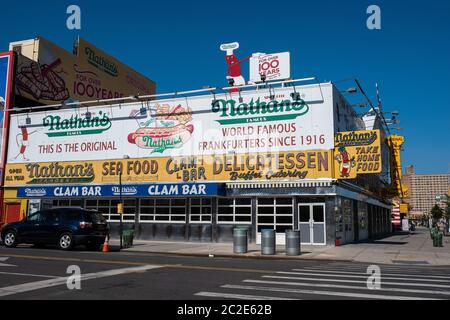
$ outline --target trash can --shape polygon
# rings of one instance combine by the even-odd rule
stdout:
[[[300,238],[300,231],[296,230],[287,230],[286,233],[285,246],[286,244],[286,255],[289,256],[298,256],[301,254],[300,245],[301,245]]]
[[[130,230],[132,229],[128,230],[124,230],[122,233],[123,245],[125,247],[132,247],[133,245],[134,234],[134,230]]]
[[[276,234],[275,230],[269,229],[263,229],[261,232],[261,254],[264,255],[275,255],[276,253]]]
[[[437,236],[437,247],[443,247],[443,235],[442,233],[438,233]]]
[[[248,251],[248,236],[247,234],[248,232],[246,228],[234,228],[233,233],[233,252],[237,254],[241,254],[249,252]]]
[[[432,234],[433,247],[437,247],[438,246],[437,243],[437,237],[435,233]]]

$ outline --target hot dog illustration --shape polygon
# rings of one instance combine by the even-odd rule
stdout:
[[[143,149],[154,149],[154,152],[162,152],[167,149],[179,148],[183,145],[190,139],[194,129],[193,125],[188,125],[180,124],[173,127],[147,128],[140,128],[135,133],[131,133],[128,137],[128,141],[133,144],[134,144]]]
[[[16,137],[16,142],[18,149],[19,147],[19,152],[15,158],[14,157],[15,160],[22,156],[23,160],[27,161],[30,159],[26,158],[25,154],[29,145],[29,139],[30,135],[34,134],[37,130],[30,132],[28,131],[26,127],[20,127],[21,133],[17,134]]]
[[[226,52],[226,56],[225,59],[227,63],[228,67],[228,73],[227,78],[228,80],[232,79],[233,81],[232,86],[240,86],[246,84],[245,80],[242,75],[241,67],[241,63],[234,52],[236,50],[239,48],[239,43],[235,42],[234,43],[222,44],[220,47],[221,50]]]
[[[173,108],[166,104],[162,105],[156,104],[156,114],[154,118],[141,123],[141,127],[133,133],[129,134],[128,139],[129,143],[134,144],[142,149],[152,150],[152,153],[162,153],[168,149],[174,149],[182,147],[191,137],[195,127],[187,122],[192,121],[192,110],[189,108],[185,108],[180,105]]]
[[[340,167],[339,169],[341,177],[350,177],[351,171],[356,165],[356,162],[355,157],[350,158],[350,154],[349,154],[344,146],[340,146],[339,149],[339,153],[341,154],[336,155],[335,159],[339,162]]]

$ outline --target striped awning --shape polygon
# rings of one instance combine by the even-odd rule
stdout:
[[[272,188],[302,188],[325,187],[331,187],[333,183],[333,180],[306,180],[302,181],[293,182],[271,181],[260,181],[228,183],[226,185],[226,189],[249,189]]]

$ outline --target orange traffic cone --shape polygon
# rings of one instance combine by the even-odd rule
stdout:
[[[107,253],[105,252],[109,252],[109,242],[108,244],[109,240],[107,236],[105,239],[105,243],[104,241],[102,252]]]

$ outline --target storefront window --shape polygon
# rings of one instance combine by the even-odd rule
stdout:
[[[73,207],[84,208],[84,200],[80,199],[54,199],[53,202],[53,207]]]
[[[99,200],[86,200],[86,209],[99,211],[109,222],[120,222],[120,216],[117,212],[117,205],[121,202],[117,199],[103,199]],[[125,222],[135,222],[136,203],[136,199],[124,199],[124,213],[122,219]]]
[[[159,223],[185,223],[186,219],[186,212],[188,200],[184,198],[178,199],[140,199],[140,213],[139,211],[140,222],[145,223],[150,223],[154,222]]]
[[[212,221],[212,204],[211,199],[207,198],[203,198],[205,199],[190,199],[191,203],[190,210],[190,222],[193,223],[211,223]]]
[[[251,224],[252,220],[251,209],[251,198],[218,198],[218,203],[217,224]]]
[[[261,232],[262,229],[274,229],[278,233],[283,233],[287,230],[293,229],[293,213],[294,203],[293,198],[257,198],[257,224],[258,232]]]

